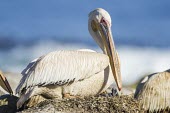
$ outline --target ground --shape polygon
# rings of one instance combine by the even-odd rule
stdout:
[[[53,100],[47,100],[38,104],[33,107],[27,109],[23,109],[17,110],[16,105],[16,103],[18,99],[18,97],[10,95],[6,95],[0,90],[0,100],[0,113],[16,113],[14,112],[21,113],[71,113],[69,112],[78,113],[116,113],[142,113],[147,112],[143,110],[139,104],[139,102],[133,98],[133,93],[134,93],[133,89],[129,89],[129,88],[122,89],[122,91],[124,95],[121,96],[107,97],[112,95],[109,95],[113,93],[114,95],[114,90],[112,90],[112,86],[109,90],[108,89],[106,95],[104,95],[96,97],[92,97],[80,98],[73,99]],[[8,79],[12,85],[11,85],[14,90],[16,87],[20,78],[20,75],[16,81],[12,81],[14,80],[9,76],[15,76],[19,74],[6,74],[9,79]],[[159,113],[170,113],[167,111],[163,111]]]
[[[130,112],[131,113],[144,112],[144,110],[140,107],[139,103],[135,100],[134,100],[132,96],[122,96],[110,97],[98,96],[100,97],[95,97],[77,98],[72,99],[54,100],[47,100],[43,102],[40,103],[32,108],[21,110],[23,111],[18,111],[18,113],[33,113],[37,112],[40,113],[46,112],[51,113],[61,113],[59,112],[65,113],[72,112],[83,113],[81,112],[88,113],[99,113],[97,112],[106,113],[116,113],[114,112],[126,113]],[[6,99],[4,95],[2,99],[1,97],[1,103],[0,112],[8,111],[10,111],[5,113],[11,113],[16,112],[16,108],[15,104],[17,99],[17,97],[12,96],[8,95],[8,97],[6,94]],[[12,101],[13,103],[10,102]],[[11,111],[12,110],[14,111]]]

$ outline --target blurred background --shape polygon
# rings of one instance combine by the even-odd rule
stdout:
[[[163,1],[159,0],[155,1],[147,0],[138,1],[134,0],[123,1],[117,0],[110,1],[98,0],[88,0],[84,1],[76,0],[72,1],[60,0],[31,0],[27,1],[19,0],[12,1],[8,0],[0,0],[0,69],[5,72],[19,73],[26,67],[29,62],[38,57],[51,51],[60,50],[72,50],[84,48],[92,49],[101,52],[100,49],[91,37],[88,31],[88,15],[90,11],[100,7],[105,9],[110,13],[112,20],[112,31],[116,47],[120,57],[123,82],[124,85],[130,85],[136,82],[144,76],[152,73],[166,70],[170,68],[170,12],[169,14],[170,6],[170,1],[166,0]]]

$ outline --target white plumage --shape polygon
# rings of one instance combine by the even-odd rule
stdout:
[[[150,110],[148,111],[152,112],[156,111],[157,112],[164,109],[169,108],[170,108],[170,70],[168,70],[164,72],[155,73],[150,75],[146,77],[138,84],[135,94],[135,98],[139,100],[139,101],[142,105],[145,110]]]
[[[26,88],[41,85],[39,86],[44,86],[52,84],[62,85],[69,84],[69,82],[82,80],[88,78],[101,71],[105,69],[109,64],[109,60],[108,56],[103,54],[91,52],[79,51],[56,51],[48,54],[37,59],[30,63],[22,73],[23,77],[16,91],[17,93],[21,93],[22,88]]]
[[[103,51],[104,54],[94,52],[93,50],[84,49],[76,51],[58,51],[52,52],[37,59],[33,61],[23,70],[22,74],[23,76],[16,90],[20,97],[17,103],[17,108],[21,107],[26,100],[37,95],[41,95],[45,98],[62,98],[67,96],[65,95],[76,96],[87,96],[100,94],[102,92],[107,88],[114,82],[114,77],[119,89],[121,89],[121,84],[120,65],[117,52],[116,51],[114,45],[110,28],[111,26],[111,19],[109,14],[103,9],[99,8],[89,13],[89,19],[88,23],[89,27],[89,31],[92,36]],[[34,100],[37,101],[39,100]]]

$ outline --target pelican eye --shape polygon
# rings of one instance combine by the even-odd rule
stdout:
[[[102,17],[101,21],[99,22],[101,23],[106,26],[107,26],[107,24],[106,20]]]
[[[104,18],[103,16],[101,20],[100,21],[100,22],[104,27],[105,29],[109,29],[108,28],[107,22]]]

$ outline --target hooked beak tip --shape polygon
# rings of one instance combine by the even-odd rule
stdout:
[[[118,90],[121,91],[122,89],[122,87],[118,87]]]

